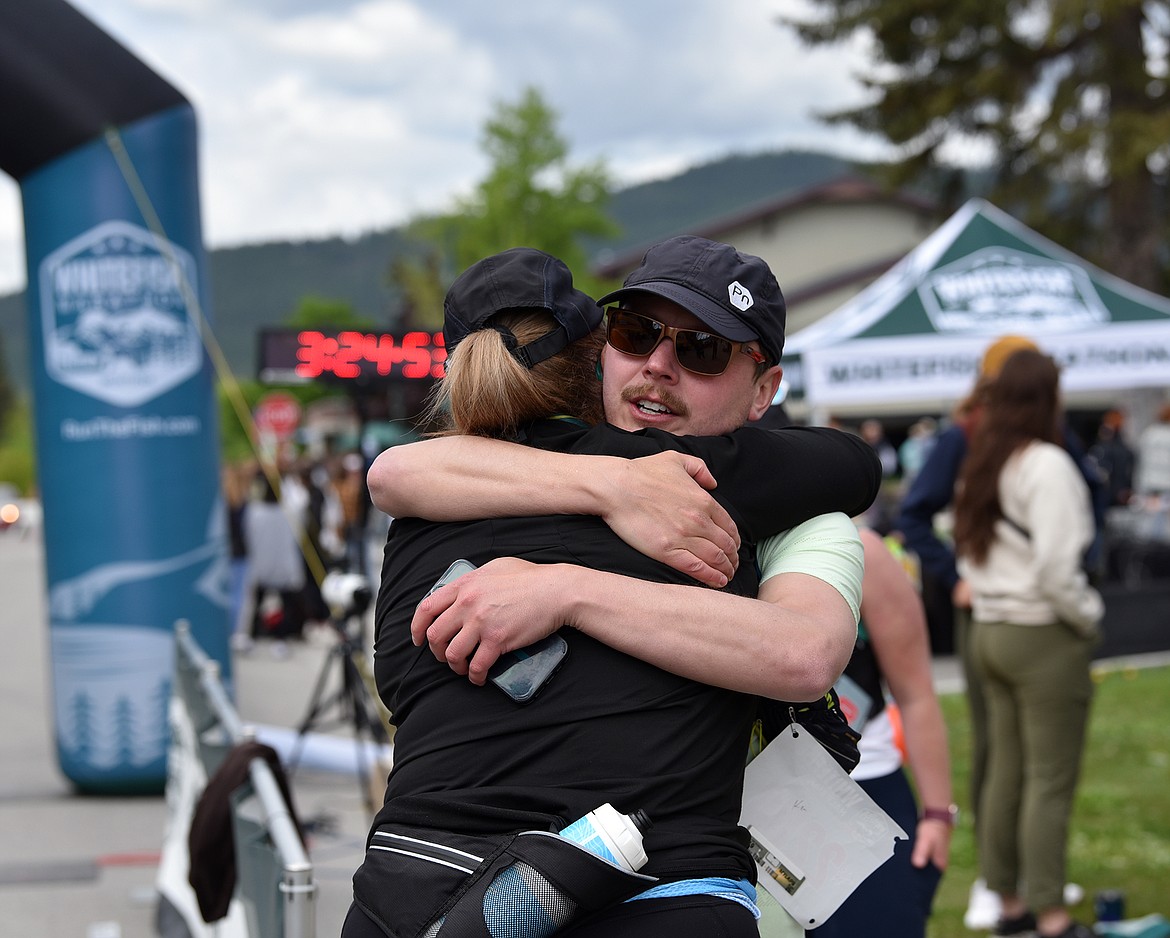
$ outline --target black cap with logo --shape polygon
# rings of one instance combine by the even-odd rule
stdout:
[[[696,316],[715,333],[736,341],[758,340],[772,364],[779,363],[783,348],[786,306],[779,284],[766,262],[756,256],[740,252],[730,245],[695,236],[679,236],[656,244],[647,251],[640,266],[626,278],[622,287],[602,297],[599,302],[604,305],[638,292],[651,293],[675,302]]]

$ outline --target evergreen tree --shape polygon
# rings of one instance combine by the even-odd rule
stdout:
[[[819,45],[866,35],[872,39],[872,66],[860,79],[871,95],[866,105],[821,116],[884,137],[901,151],[890,182],[904,185],[943,165],[948,150],[990,151],[994,173],[990,198],[1049,236],[1129,281],[1157,290],[1166,289],[1169,268],[1166,187],[1170,158],[1170,100],[1167,93],[1170,1],[1155,0],[809,0],[815,12],[808,19],[784,19],[808,44]],[[949,172],[949,210],[960,197],[959,172]]]
[[[169,675],[160,678],[149,696],[147,712],[150,716],[144,721],[149,724],[144,730],[139,747],[140,761],[149,762],[159,758],[165,759],[170,742],[171,732],[169,711],[172,694],[172,682]]]
[[[127,767],[135,765],[135,733],[134,708],[130,699],[123,696],[117,699],[114,709],[114,739],[116,756],[114,764],[120,767]]]
[[[72,738],[72,745],[66,747],[70,757],[80,765],[88,765],[94,757],[94,741],[93,700],[87,692],[79,691],[70,698],[68,711],[72,724],[69,731]]]

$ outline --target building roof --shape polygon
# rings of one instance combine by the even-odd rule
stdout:
[[[914,212],[929,215],[937,211],[936,203],[906,192],[888,192],[873,180],[854,175],[846,175],[823,183],[764,200],[745,209],[693,227],[685,233],[717,240],[725,239],[729,233],[745,227],[794,213],[811,206],[845,203],[886,203],[903,206]],[[646,250],[653,242],[647,242],[614,255],[596,266],[595,273],[604,278],[619,278],[639,264]],[[875,265],[867,265],[865,270],[843,271],[832,279],[832,284],[819,289],[818,293],[864,277],[872,278],[892,265],[898,258],[892,257]],[[807,287],[800,293],[807,294],[814,287]],[[670,237],[683,231],[662,235]]]

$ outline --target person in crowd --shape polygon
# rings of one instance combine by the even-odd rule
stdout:
[[[1089,456],[1101,477],[1106,493],[1104,500],[1109,507],[1127,504],[1130,496],[1134,494],[1134,465],[1136,458],[1124,435],[1127,420],[1120,411],[1106,411],[1101,419],[1101,426],[1097,428],[1096,439],[1089,448]]]
[[[276,488],[265,473],[259,471],[255,478],[252,498],[244,518],[244,534],[248,555],[253,597],[252,639],[271,638],[277,640],[272,650],[276,657],[287,655],[287,639],[301,637],[305,620],[304,602],[305,564],[298,535],[280,502]]]
[[[1108,507],[1126,505],[1132,493],[1135,455],[1124,439],[1124,415],[1116,409],[1107,411],[1103,416],[1094,443],[1090,446],[1088,454],[1100,474],[1106,493],[1105,500]]]
[[[1170,496],[1170,403],[1165,403],[1159,411],[1157,421],[1145,428],[1139,436],[1137,450],[1137,491],[1144,495]]]
[[[909,486],[920,471],[934,445],[938,431],[937,422],[932,417],[924,416],[913,423],[909,429],[907,437],[898,449],[898,461],[902,468],[904,486]]]
[[[397,858],[372,849],[395,828],[420,816],[495,836],[523,827],[553,830],[602,802],[647,809],[654,824],[647,835],[648,871],[669,886],[614,905],[565,932],[580,936],[665,933],[753,935],[754,864],[737,827],[743,770],[758,694],[804,701],[823,695],[846,660],[856,624],[849,601],[859,593],[861,549],[847,516],[822,514],[775,540],[775,559],[765,573],[765,602],[749,598],[758,580],[749,545],[774,527],[807,518],[826,503],[868,504],[878,489],[878,466],[861,442],[830,431],[733,429],[764,411],[775,394],[783,336],[783,296],[763,261],[703,239],[675,239],[648,253],[637,297],[609,312],[604,349],[599,350],[601,309],[575,290],[562,263],[522,248],[476,264],[453,284],[444,311],[450,370],[439,388],[456,430],[481,437],[451,436],[389,450],[376,460],[369,479],[376,504],[393,512],[378,603],[375,666],[380,690],[397,722],[396,760],[344,932],[350,938],[399,913],[385,883],[404,875]],[[525,647],[554,631],[568,638],[565,662],[531,703],[521,708],[485,681],[498,654]],[[449,520],[502,495],[505,513],[554,515],[427,523],[402,498],[403,459],[427,465],[425,487]],[[685,573],[652,561],[611,534],[606,520],[636,541],[640,533]],[[480,566],[415,604],[455,557],[466,557]],[[602,423],[596,370],[604,366],[603,392],[630,430]],[[686,535],[667,544],[657,519],[677,513],[682,499]],[[620,503],[633,496],[652,522],[623,523]],[[699,306],[712,323],[658,296],[666,282],[674,295]],[[467,479],[450,484],[452,446],[458,459],[472,453]],[[725,502],[694,499],[692,475]],[[695,589],[695,573],[728,590]],[[722,437],[678,436],[662,431],[692,429]],[[749,467],[769,465],[766,485]],[[775,645],[777,629],[788,635],[783,653]],[[745,536],[738,546],[726,522]]]
[[[958,812],[953,803],[945,722],[933,685],[925,612],[914,584],[884,539],[871,529],[861,529],[865,560],[860,620],[856,645],[837,690],[849,721],[860,734],[861,759],[851,775],[874,801],[911,836],[897,843],[893,856],[868,877],[824,924],[806,933],[817,938],[925,938],[935,892],[948,862],[951,834]],[[903,768],[903,756],[895,729],[900,724],[914,790]]]
[[[359,451],[345,454],[341,461],[340,470],[334,483],[342,511],[343,538],[345,546],[345,564],[348,571],[365,575],[367,571],[366,552],[366,529],[369,510],[371,506],[366,483],[366,465]]]
[[[969,796],[978,844],[983,779],[986,773],[987,743],[986,714],[978,672],[973,667],[969,651],[971,598],[968,585],[959,575],[953,546],[942,538],[935,527],[935,516],[951,505],[959,472],[967,453],[970,437],[982,421],[986,396],[1006,361],[1018,351],[1038,351],[1037,345],[1025,336],[1007,334],[990,343],[981,360],[978,377],[969,395],[955,408],[953,425],[939,434],[932,451],[902,500],[895,525],[906,547],[918,557],[923,578],[950,595],[954,619],[954,648],[962,666],[971,734]],[[970,928],[992,927],[999,914],[998,899],[979,878],[972,886],[969,906],[963,921]],[[1094,494],[1094,504],[1098,532],[1103,531],[1103,489],[1099,478],[1076,439],[1066,428],[1063,441]],[[1093,543],[1100,543],[1100,532]]]
[[[978,830],[980,866],[987,886],[1000,896],[1002,911],[994,930],[998,936],[1036,932],[1042,938],[1091,938],[1093,931],[1071,919],[1063,901],[1068,833],[1092,698],[1091,661],[1103,612],[1102,597],[1090,586],[1081,561],[1095,534],[1090,492],[1078,467],[1062,445],[1058,368],[1053,360],[1037,351],[1020,350],[1008,358],[988,390],[984,416],[972,436],[955,499],[955,539],[961,574],[970,589],[973,621],[969,649],[984,692],[988,725],[987,774],[982,787]]]
[[[319,482],[318,464],[305,457],[297,462],[289,478],[295,479],[296,504],[300,505],[300,528],[298,535],[304,570],[304,584],[301,606],[306,623],[323,623],[329,620],[330,614],[321,592],[321,582],[324,578],[327,561],[327,555],[323,534],[326,522],[327,493]]]
[[[899,473],[898,453],[886,436],[884,428],[880,420],[873,417],[862,421],[859,429],[863,439],[873,447],[882,465],[882,470],[884,478],[893,478]]]
[[[255,473],[255,467],[246,463],[224,464],[221,474],[224,495],[228,516],[228,534],[231,571],[231,594],[230,613],[231,633],[230,642],[233,649],[246,652],[251,648],[252,639],[245,618],[249,576],[248,552],[244,530],[244,520],[249,500],[250,482]]]

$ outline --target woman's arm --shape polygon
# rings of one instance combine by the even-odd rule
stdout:
[[[722,436],[677,436],[653,429],[643,430],[636,439],[650,441],[664,449],[677,449],[702,459],[718,483],[714,494],[729,508],[743,538],[754,543],[823,514],[841,513],[852,517],[865,511],[878,495],[881,483],[881,465],[872,447],[856,435],[830,428],[796,426],[775,430],[747,425]]]
[[[1013,474],[1004,480],[1007,486],[1018,486],[1019,495],[1004,493],[1012,505],[1005,513],[1028,531],[1035,564],[1036,580],[1057,616],[1087,634],[1094,634],[1103,612],[1103,603],[1099,593],[1090,586],[1082,565],[1083,552],[1094,537],[1094,525],[1088,489],[1071,457],[1058,447],[1050,444],[1033,444],[1021,456]]]
[[[614,456],[565,454],[482,437],[451,436],[392,447],[376,457],[367,479],[374,505],[394,517],[420,517],[437,522],[555,514],[586,514],[600,516],[627,544],[709,586],[724,587],[738,566],[739,534],[727,511],[704,490],[715,487],[715,480],[701,460],[685,453],[667,452],[635,460]]]
[[[902,716],[909,767],[924,808],[947,808],[953,800],[945,723],[933,685],[927,627],[923,605],[908,576],[876,533],[867,529],[861,532],[865,560],[861,612],[879,667]],[[918,868],[931,861],[940,869],[946,869],[952,828],[945,821],[922,819],[918,825],[912,862]]]

